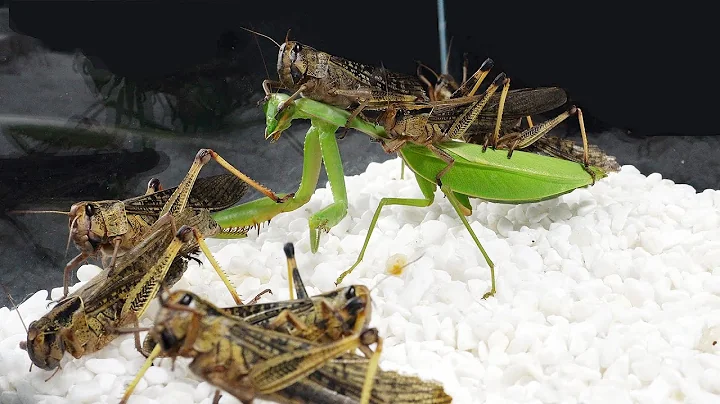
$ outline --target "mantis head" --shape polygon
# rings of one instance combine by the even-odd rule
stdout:
[[[296,110],[295,102],[288,103],[286,107],[280,110],[280,108],[284,101],[287,100],[288,96],[284,94],[275,93],[270,95],[269,98],[263,107],[266,118],[266,122],[265,139],[271,139],[271,143],[277,141],[281,135],[283,131],[287,129],[291,126],[291,122],[294,117]]]

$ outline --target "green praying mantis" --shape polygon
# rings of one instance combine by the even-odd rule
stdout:
[[[491,288],[482,298],[494,295],[496,291],[494,265],[466,218],[473,211],[468,198],[476,198],[491,202],[516,204],[537,202],[554,198],[578,188],[590,185],[595,181],[582,164],[556,158],[518,151],[509,160],[506,151],[489,149],[483,150],[483,146],[459,141],[445,141],[434,145],[456,161],[443,175],[441,185],[436,180],[437,173],[446,168],[447,163],[424,146],[407,143],[396,151],[403,161],[414,173],[424,198],[382,198],[374,215],[356,263],[336,280],[337,285],[361,262],[383,207],[390,205],[425,207],[432,205],[438,187],[450,202],[490,268]],[[264,108],[266,119],[266,138],[276,141],[295,119],[309,119],[311,124],[305,138],[303,171],[300,185],[296,193],[281,204],[269,198],[264,198],[216,213],[212,217],[222,226],[246,226],[268,221],[278,214],[295,210],[309,201],[316,187],[323,161],[331,188],[334,203],[309,216],[310,246],[313,253],[318,251],[321,231],[328,231],[345,217],[349,203],[344,178],[343,168],[335,133],[349,121],[349,127],[369,135],[374,141],[383,142],[391,139],[382,126],[368,122],[344,110],[305,98],[286,103],[289,96],[279,93],[268,94]],[[607,174],[597,167],[589,166],[596,179],[604,178]]]

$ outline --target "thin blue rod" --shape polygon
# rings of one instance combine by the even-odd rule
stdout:
[[[440,47],[440,58],[441,74],[448,74],[448,67],[446,63],[447,57],[446,25],[444,2],[444,0],[437,0],[438,18],[438,27]]]

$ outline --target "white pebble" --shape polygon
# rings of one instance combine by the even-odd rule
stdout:
[[[77,270],[77,275],[78,279],[82,282],[86,282],[101,272],[102,270],[101,268],[95,265],[89,264],[80,266]]]
[[[720,393],[720,367],[716,360],[720,335],[720,236],[715,230],[720,222],[720,191],[710,190],[698,194],[691,188],[654,175],[644,176],[633,166],[627,166],[592,186],[547,201],[522,205],[500,204],[471,199],[473,213],[467,218],[494,263],[498,294],[484,301],[480,297],[491,288],[489,268],[450,204],[438,189],[432,206],[422,208],[395,206],[384,209],[363,261],[343,283],[373,286],[371,326],[377,327],[385,341],[380,367],[441,381],[456,403],[606,403],[713,402]],[[347,178],[348,215],[328,233],[322,233],[319,252],[309,253],[308,217],[333,202],[328,184],[321,184],[307,205],[277,217],[257,235],[238,240],[208,239],[209,246],[245,300],[266,287],[283,293],[265,297],[269,302],[287,297],[287,280],[282,244],[294,241],[299,268],[311,294],[335,289],[335,278],[355,261],[377,204],[382,197],[422,197],[409,169],[404,180],[389,180],[399,176],[399,159],[371,164],[365,174]],[[116,402],[145,359],[135,351],[132,336],[119,338],[101,351],[76,360],[66,353],[61,372],[45,383],[50,372],[34,369],[28,374],[29,356],[17,346],[26,334],[15,312],[0,307],[0,403],[30,402],[59,403],[84,402]],[[189,359],[178,359],[172,372],[166,362],[151,368],[137,387],[130,403],[210,403],[215,388],[188,371]],[[188,288],[224,306],[233,302],[203,256],[203,268],[193,262],[176,288]],[[21,305],[20,312],[27,323],[48,312],[48,291],[39,291]],[[396,254],[419,259],[400,277],[385,278],[386,264]],[[88,264],[79,268],[74,291],[100,270]],[[141,326],[150,326],[158,304],[154,300]],[[53,298],[60,297],[61,287],[47,284]],[[236,399],[224,393],[221,403],[239,403]]]
[[[113,358],[101,359],[97,359],[93,358],[86,361],[85,365],[87,369],[96,374],[108,373],[116,375],[123,375],[125,372],[125,361],[120,360]]]

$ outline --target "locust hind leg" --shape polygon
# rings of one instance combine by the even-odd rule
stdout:
[[[335,282],[336,286],[340,284],[346,276],[350,274],[361,262],[369,244],[370,238],[378,220],[383,207],[390,205],[397,205],[417,207],[428,207],[434,202],[434,196],[435,184],[425,180],[418,176],[415,178],[425,198],[382,198],[371,221],[363,246],[355,263],[347,270],[340,275]]]
[[[193,228],[193,232],[195,239],[199,245],[200,248],[206,256],[217,273],[225,285],[232,296],[236,304],[241,305],[243,304],[234,287],[227,277],[227,276],[218,263],[215,259],[201,234],[197,229]],[[258,297],[265,293],[263,292]]]
[[[442,187],[442,177],[453,167],[455,163],[455,159],[449,154],[443,150],[438,148],[431,144],[426,147],[439,157],[443,161],[447,164],[445,167],[436,174],[436,183],[438,187]]]
[[[507,79],[504,84],[498,106],[498,111],[496,119],[496,122],[492,138],[490,142],[494,150],[497,145],[499,138],[499,134],[501,126],[503,113],[508,91],[509,91],[510,79]],[[483,151],[487,150],[488,142],[487,137],[483,146]]]
[[[161,216],[167,213],[176,214],[185,209],[193,185],[196,180],[201,169],[210,159],[214,160],[224,168],[237,177],[266,196],[278,203],[281,203],[291,196],[279,197],[272,191],[264,186],[253,180],[235,168],[214,151],[210,149],[201,149],[196,155],[192,165],[182,182],[168,200],[160,213]]]
[[[327,362],[347,352],[351,352],[362,346],[367,346],[379,341],[377,329],[371,328],[358,334],[343,338],[335,342],[316,346],[310,349],[296,350],[269,358],[263,362],[252,367],[248,375],[256,392],[260,394],[271,394],[289,386],[302,379],[321,368]],[[367,373],[372,376],[377,370],[377,361],[371,362]],[[365,384],[371,390],[375,378],[371,377]],[[367,396],[361,403],[368,403],[369,390]]]
[[[120,404],[126,404],[136,387],[148,369],[153,365],[153,361],[161,354],[161,345],[157,343],[152,351],[148,356],[146,360],[143,365],[138,372],[135,377],[127,386],[124,394],[121,400],[120,399]]]
[[[559,124],[572,115],[577,115],[579,123],[583,144],[583,163],[584,169],[592,178],[594,184],[596,176],[589,168],[589,149],[582,111],[574,105],[568,110],[549,120],[540,123],[527,129],[521,133],[508,135],[500,139],[499,144],[511,144],[508,148],[508,158],[511,158],[513,150],[527,148],[549,132]],[[529,124],[532,121],[528,120]]]
[[[454,121],[445,133],[446,136],[451,139],[458,139],[463,137],[472,124],[477,118],[494,93],[495,93],[499,86],[504,85],[507,80],[505,73],[500,73],[493,81],[480,98],[463,111],[461,115]]]
[[[463,78],[463,82],[456,91],[452,94],[450,98],[456,98],[466,96],[474,96],[477,91],[484,80],[494,65],[493,59],[487,58],[482,64],[478,70],[468,79]],[[467,88],[474,80],[475,83],[473,87],[469,92]]]

